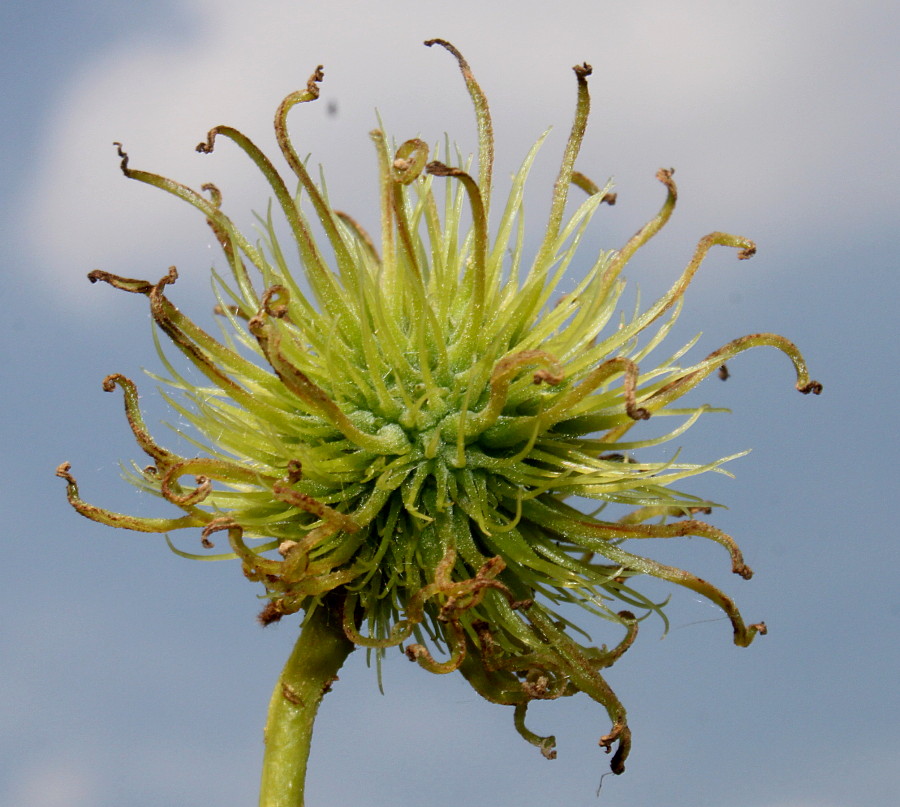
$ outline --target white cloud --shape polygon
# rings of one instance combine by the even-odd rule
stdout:
[[[19,807],[88,807],[97,803],[99,794],[96,781],[90,770],[91,765],[86,765],[84,760],[72,760],[65,758],[46,758],[38,757],[38,763],[19,773],[19,780],[12,788],[9,804]]]
[[[887,102],[895,70],[873,70],[870,59],[888,51],[877,23],[887,4],[872,1],[869,15],[839,3],[743,1],[726,4],[645,0],[620,5],[581,0],[554,3],[458,0],[451,6],[417,2],[319,3],[274,0],[253,4],[231,0],[183,0],[200,21],[193,41],[132,43],[97,53],[71,81],[47,133],[24,227],[33,252],[69,300],[90,291],[82,275],[95,266],[128,275],[158,276],[171,261],[207,267],[209,241],[200,216],[159,192],[122,179],[110,142],[122,138],[136,167],[159,172],[195,186],[214,178],[237,211],[265,205],[265,192],[250,193],[252,173],[228,143],[206,158],[192,152],[211,124],[231,123],[273,151],[270,122],[279,99],[300,85],[318,61],[326,64],[325,96],[338,102],[339,115],[329,118],[324,107],[294,110],[291,118],[300,147],[326,166],[333,197],[352,210],[362,185],[365,205],[374,199],[373,155],[367,135],[379,106],[391,131],[404,138],[419,133],[434,141],[446,130],[471,148],[472,115],[450,56],[426,51],[419,43],[427,36],[446,36],[465,52],[493,103],[500,145],[499,173],[509,173],[546,124],[558,127],[535,182],[549,182],[571,115],[575,87],[567,68],[583,59],[593,63],[594,120],[583,154],[583,168],[601,180],[613,173],[634,204],[622,218],[623,233],[634,229],[658,202],[659,190],[651,178],[660,164],[679,166],[686,225],[695,237],[710,229],[790,226],[821,229],[886,211],[889,186],[877,155],[888,154],[890,123],[897,118]],[[843,203],[851,179],[857,214]]]

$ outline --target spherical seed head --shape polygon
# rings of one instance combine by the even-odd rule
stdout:
[[[143,423],[135,384],[120,374],[106,378],[104,389],[122,388],[130,428],[153,465],[131,475],[132,481],[180,508],[180,517],[149,519],[115,514],[82,501],[67,465],[59,467],[72,503],[82,514],[104,523],[152,533],[197,528],[206,549],[224,532],[230,553],[182,556],[239,558],[246,576],[264,585],[267,603],[259,618],[266,625],[294,612],[338,606],[347,638],[380,654],[394,645],[431,672],[460,671],[480,694],[494,702],[515,705],[518,732],[552,757],[554,738],[534,735],[523,724],[528,702],[585,692],[605,706],[614,725],[600,745],[617,748],[611,767],[620,773],[631,742],[623,708],[598,671],[616,661],[636,638],[638,617],[663,608],[639,592],[634,578],[647,574],[688,588],[719,604],[733,625],[735,643],[746,645],[764,625],[746,625],[732,601],[710,583],[625,548],[626,540],[705,536],[726,548],[735,574],[751,576],[733,539],[693,516],[712,505],[671,487],[680,479],[716,469],[729,458],[700,465],[642,459],[640,450],[679,436],[708,408],[674,409],[671,404],[737,354],[756,345],[774,345],[794,361],[800,390],[818,392],[797,349],[780,335],[756,334],[736,340],[686,368],[676,363],[682,352],[654,364],[647,359],[669,330],[691,279],[712,245],[734,246],[743,259],[756,251],[752,241],[716,231],[700,240],[693,258],[669,292],[645,311],[616,320],[624,264],[666,223],[678,198],[671,169],[657,173],[667,192],[661,211],[621,248],[582,260],[578,244],[594,213],[616,196],[574,170],[589,111],[588,64],[576,66],[577,110],[537,252],[530,260],[524,255],[521,213],[525,179],[541,144],[534,146],[515,176],[504,211],[490,229],[494,144],[488,104],[467,63],[450,43],[432,39],[456,57],[476,111],[479,136],[478,176],[444,162],[419,138],[392,148],[382,131],[371,132],[380,171],[381,245],[348,214],[334,210],[299,158],[285,125],[291,107],[318,98],[322,67],[277,109],[275,129],[282,156],[300,184],[296,195],[256,144],[231,127],[217,126],[196,149],[211,154],[219,136],[233,141],[262,170],[289,227],[291,244],[280,243],[271,215],[263,221],[262,243],[250,241],[221,209],[222,193],[210,184],[200,193],[155,174],[133,169],[118,143],[124,174],[188,201],[205,216],[223,250],[230,279],[215,278],[225,336],[217,340],[190,321],[169,299],[168,288],[178,277],[174,268],[156,283],[94,272],[89,277],[147,297],[155,323],[209,382],[196,386],[173,372],[169,384],[184,396],[179,408],[205,449],[193,458],[159,446]],[[615,647],[593,647],[573,635],[572,604],[621,626],[624,634]],[[664,436],[632,437],[632,427],[662,414],[679,415],[682,423]],[[559,282],[576,261],[581,273],[573,291],[560,297]],[[626,507],[627,515],[606,521],[596,506]],[[588,194],[568,205],[572,184]]]

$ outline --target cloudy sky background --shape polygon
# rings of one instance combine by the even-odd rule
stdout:
[[[325,166],[333,203],[373,224],[377,176],[370,139],[377,108],[391,134],[437,142],[447,131],[466,153],[475,146],[473,118],[454,60],[420,42],[440,35],[463,50],[493,105],[499,179],[510,174],[545,127],[554,126],[529,183],[528,222],[539,227],[574,108],[573,63],[591,62],[592,118],[578,167],[598,181],[614,177],[620,202],[597,217],[586,250],[620,245],[662,202],[656,169],[674,165],[681,195],[671,224],[630,266],[630,276],[651,297],[676,278],[699,237],[715,229],[741,233],[760,244],[754,261],[738,263],[729,249],[712,253],[688,296],[678,335],[704,332],[698,354],[750,331],[779,331],[800,344],[826,391],[817,400],[797,395],[784,357],[760,350],[735,362],[729,383],[707,382],[701,398],[732,409],[682,438],[686,455],[698,461],[754,448],[731,468],[738,478],[701,480],[694,490],[730,505],[714,521],[739,539],[757,576],[749,583],[730,578],[719,554],[697,542],[665,551],[734,594],[749,620],[766,619],[772,633],[746,649],[735,648],[716,612],[688,595],[674,597],[668,637],[652,622],[608,677],[629,710],[636,741],[626,775],[598,782],[608,763],[595,744],[608,725],[602,709],[579,697],[533,709],[533,728],[558,735],[559,759],[548,763],[514,734],[511,710],[482,702],[460,678],[431,676],[398,657],[386,663],[383,698],[361,652],[353,655],[319,717],[308,789],[308,804],[702,805],[745,807],[849,807],[897,802],[898,555],[896,534],[897,264],[898,10],[890,0],[718,2],[604,1],[372,2],[30,0],[3,4],[0,14],[3,116],[0,203],[4,255],[0,499],[4,527],[0,601],[0,803],[20,807],[104,807],[255,803],[265,703],[296,632],[289,620],[264,632],[255,625],[256,593],[233,564],[194,564],[176,557],[155,537],[124,534],[82,520],[68,508],[53,468],[70,459],[86,499],[122,510],[158,513],[118,478],[118,462],[136,457],[118,401],[99,390],[105,374],[157,369],[145,301],[85,281],[90,269],[156,279],[171,263],[179,266],[178,305],[202,319],[209,310],[208,267],[216,256],[202,218],[174,198],[121,177],[111,141],[123,140],[135,166],[197,185],[215,180],[239,222],[266,206],[267,193],[230,143],[202,157],[192,149],[216,123],[235,125],[272,152],[271,117],[279,101],[324,63],[323,101],[291,112],[297,148]],[[166,418],[149,379],[141,383],[151,423]]]

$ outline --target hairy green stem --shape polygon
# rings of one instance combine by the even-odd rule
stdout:
[[[321,700],[337,677],[337,673],[354,646],[344,635],[339,617],[324,603],[309,617],[279,678],[271,698],[265,732],[265,747],[259,801],[260,807],[303,807],[305,778],[315,717]]]

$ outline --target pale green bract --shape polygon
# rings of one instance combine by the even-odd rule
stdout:
[[[793,361],[799,391],[819,393],[794,345],[780,336],[760,333],[735,340],[688,367],[677,364],[684,350],[655,365],[647,360],[669,331],[693,275],[713,245],[734,246],[745,259],[756,250],[748,239],[716,232],[705,237],[674,287],[647,310],[618,321],[623,265],[667,222],[677,199],[671,170],[657,173],[667,193],[661,211],[618,251],[603,252],[586,268],[578,246],[595,211],[615,196],[573,170],[589,114],[588,65],[576,66],[577,107],[541,244],[532,261],[525,256],[522,210],[525,181],[541,142],[526,155],[496,225],[489,227],[494,139],[487,103],[464,58],[448,42],[433,40],[456,56],[475,108],[479,137],[478,177],[432,160],[423,140],[408,140],[393,152],[381,130],[372,132],[381,178],[381,247],[348,215],[331,208],[322,188],[311,180],[286,131],[286,115],[294,105],[318,98],[321,68],[277,109],[275,131],[282,155],[300,183],[295,194],[265,155],[245,135],[225,125],[214,128],[197,150],[208,154],[222,136],[235,142],[267,178],[294,242],[280,245],[270,211],[261,246],[244,237],[221,209],[221,192],[209,184],[200,193],[160,176],[134,169],[119,145],[124,175],[177,195],[204,214],[224,252],[231,277],[216,284],[227,336],[216,340],[181,313],[167,296],[175,268],[155,284],[94,271],[90,277],[147,297],[156,324],[210,383],[195,387],[167,363],[170,384],[186,401],[168,400],[200,436],[203,456],[183,457],[156,444],[143,423],[135,384],[119,374],[106,378],[105,390],[121,387],[134,436],[153,462],[133,480],[183,510],[180,518],[139,518],[113,513],[82,502],[67,465],[61,466],[71,502],[85,517],[145,533],[200,527],[205,547],[219,530],[227,534],[232,553],[185,557],[240,558],[245,576],[266,586],[263,623],[338,601],[347,638],[380,654],[394,645],[433,673],[459,670],[487,700],[515,706],[518,732],[552,758],[555,738],[535,736],[523,723],[528,702],[584,692],[607,708],[613,727],[599,742],[614,753],[611,769],[621,773],[631,742],[624,709],[600,674],[633,643],[639,619],[662,608],[638,591],[636,577],[650,575],[696,591],[720,607],[732,623],[735,643],[747,646],[764,624],[746,625],[730,598],[706,581],[626,548],[628,540],[700,536],[723,545],[735,574],[751,576],[733,539],[693,516],[712,504],[671,488],[684,478],[719,468],[726,458],[704,465],[641,460],[641,450],[681,436],[706,408],[675,409],[674,402],[738,353],[761,344],[777,347]],[[577,605],[620,626],[625,635],[612,649],[585,645],[566,605]],[[625,440],[632,426],[652,416],[678,415],[680,424],[664,437]],[[587,514],[567,500],[579,498],[631,507],[629,514],[612,522]],[[582,279],[563,297],[556,289],[573,263]],[[587,194],[567,213],[571,185]],[[316,243],[310,216],[327,243]]]

